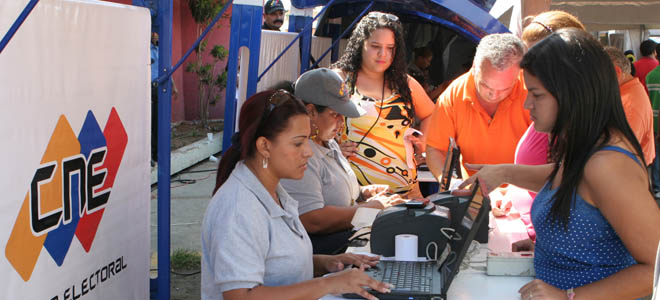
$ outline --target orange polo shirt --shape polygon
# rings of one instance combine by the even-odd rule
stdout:
[[[628,122],[642,148],[647,166],[651,163],[655,157],[655,151],[653,127],[653,113],[649,98],[644,87],[638,78],[634,78],[619,86],[624,111]]]
[[[486,164],[513,163],[517,143],[531,123],[529,113],[523,106],[527,93],[521,71],[516,83],[510,95],[500,102],[493,117],[486,112],[477,99],[473,70],[473,69],[454,80],[438,99],[431,120],[430,126],[425,134],[427,145],[442,151],[447,151],[449,143],[449,137],[453,137],[460,149],[463,163]],[[473,175],[474,171],[468,171],[468,175]]]

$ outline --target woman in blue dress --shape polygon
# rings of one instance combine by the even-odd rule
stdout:
[[[551,164],[535,166],[525,165],[476,165],[468,166],[480,171],[465,182],[464,187],[480,177],[490,189],[507,182],[538,193],[532,206],[531,215],[537,236],[535,244],[527,240],[527,246],[535,251],[534,265],[537,278],[520,289],[521,299],[632,299],[644,297],[652,293],[654,259],[660,235],[660,211],[652,196],[642,150],[626,120],[621,101],[614,68],[598,41],[585,32],[573,28],[558,30],[531,48],[521,62],[528,91],[525,108],[529,109],[536,131],[550,133],[550,152]]]

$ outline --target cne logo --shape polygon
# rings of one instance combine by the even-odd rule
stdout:
[[[24,281],[29,281],[43,246],[58,266],[62,265],[75,235],[86,252],[90,250],[110,195],[128,140],[127,134],[115,108],[112,108],[104,130],[101,129],[92,111],[88,111],[82,127],[77,136],[64,115],[59,118],[39,166],[35,171],[5,248],[5,255],[7,259]]]

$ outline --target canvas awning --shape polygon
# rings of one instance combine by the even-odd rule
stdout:
[[[553,0],[550,9],[566,11],[578,17],[587,27],[588,31],[598,31],[616,29],[640,29],[642,25],[647,29],[660,28],[660,1],[656,0],[623,1],[615,0]]]

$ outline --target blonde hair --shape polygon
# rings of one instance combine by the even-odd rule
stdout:
[[[557,10],[552,10],[540,14],[532,18],[525,20],[528,24],[523,31],[522,40],[528,45],[534,44],[559,29],[572,27],[586,31],[585,26],[574,16],[566,12]]]

